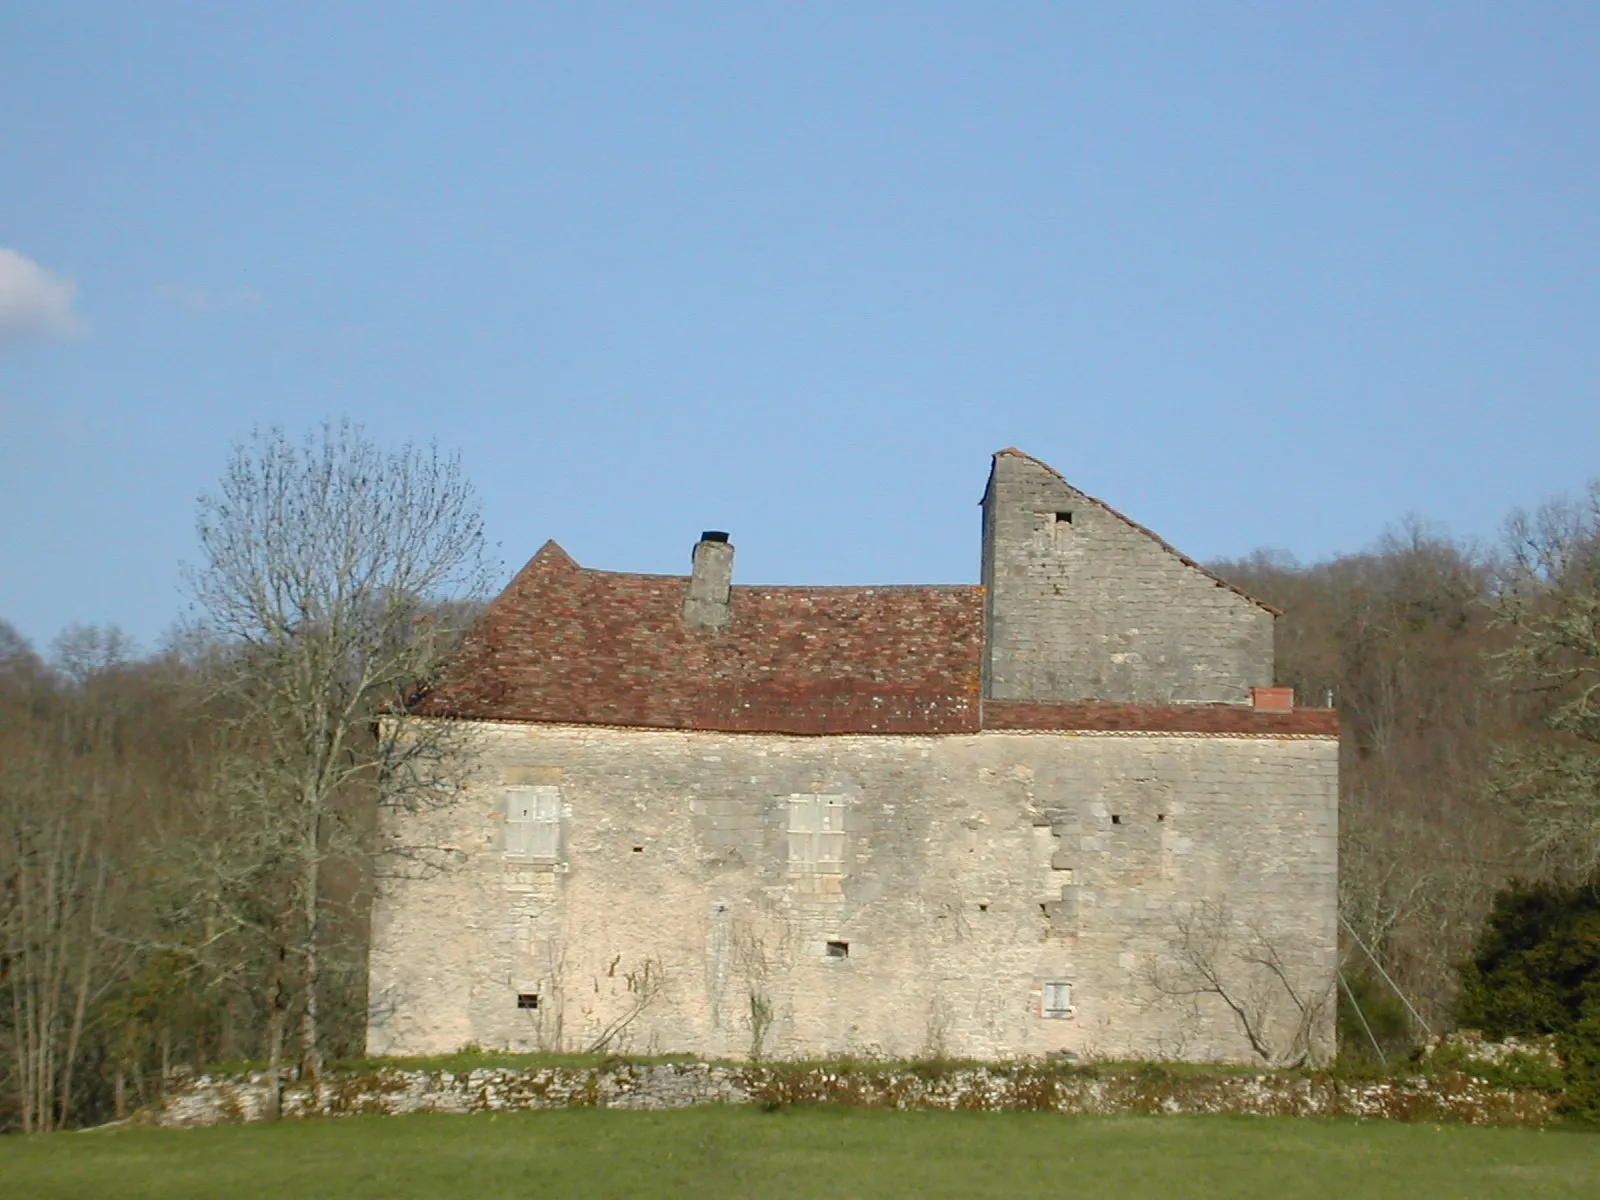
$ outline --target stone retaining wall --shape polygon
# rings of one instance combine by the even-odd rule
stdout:
[[[458,1073],[389,1068],[330,1075],[319,1090],[303,1082],[285,1086],[281,1111],[288,1117],[365,1114],[513,1112],[575,1107],[657,1110],[712,1103],[776,1105],[826,1103],[905,1109],[1000,1111],[1055,1111],[1067,1115],[1212,1114],[1375,1118],[1476,1124],[1541,1125],[1553,1117],[1556,1098],[1538,1091],[1498,1087],[1468,1075],[1353,1082],[1328,1076],[1285,1073],[1224,1075],[1176,1074],[1159,1069],[1106,1071],[1042,1067],[870,1068],[617,1063],[593,1068],[484,1068]],[[269,1082],[264,1074],[231,1077],[199,1076],[147,1115],[157,1126],[188,1127],[262,1119],[268,1110]]]

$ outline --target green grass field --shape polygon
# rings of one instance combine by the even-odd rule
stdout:
[[[876,1198],[947,1197],[1269,1198],[1448,1200],[1485,1197],[1600,1197],[1600,1136],[1590,1133],[1251,1118],[1067,1118],[1046,1114],[925,1113],[839,1108],[761,1109],[708,1107],[664,1113],[580,1110],[460,1117],[352,1118],[179,1131],[108,1130],[0,1139],[0,1196],[22,1200],[116,1196],[120,1200],[302,1198],[492,1200],[504,1197]]]

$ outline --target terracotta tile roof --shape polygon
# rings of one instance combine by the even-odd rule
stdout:
[[[520,572],[481,617],[446,677],[412,711],[469,718],[751,732],[824,733],[936,733],[974,731],[978,728],[984,594],[977,586],[861,587],[733,587],[731,624],[724,632],[688,626],[681,615],[688,578],[584,570],[551,541]]]
[[[417,713],[488,720],[799,734],[887,733],[926,734],[1001,730],[1126,731],[1227,734],[1337,735],[1337,716],[1323,709],[1272,713],[1235,705],[1144,706],[1102,703],[1050,704],[980,701],[984,596],[977,586],[843,587],[732,587],[731,623],[722,631],[690,626],[682,616],[688,577],[616,573],[582,568],[554,542],[548,542],[484,612],[441,682],[411,705]],[[1206,570],[1155,535],[1094,498],[1087,498],[1197,570]],[[1056,472],[1017,449],[997,454],[1017,456]]]
[[[1276,617],[1283,615],[1281,610],[1272,607],[1219,576],[1195,560],[1184,554],[1153,531],[1129,518],[1105,502],[1084,493],[1066,480],[1055,468],[1013,446],[996,453],[994,457],[1009,456],[1020,458],[1047,471],[1091,503],[1127,525],[1145,535],[1184,564],[1210,578],[1219,586],[1235,593]]]
[[[1159,706],[1089,702],[1063,704],[990,701],[984,704],[983,727],[990,730],[1036,730],[1234,734],[1338,736],[1338,717],[1334,709],[1295,709],[1291,711],[1265,711],[1242,705],[1220,704],[1191,704]]]

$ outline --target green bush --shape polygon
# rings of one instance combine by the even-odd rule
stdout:
[[[1472,960],[1461,967],[1462,990],[1456,1015],[1461,1025],[1480,1029],[1490,1038],[1554,1036],[1566,1067],[1564,1105],[1572,1115],[1600,1121],[1600,878],[1599,874],[1586,884],[1568,887],[1555,884],[1515,884],[1498,895]]]
[[[1390,1062],[1406,1058],[1415,1047],[1416,1038],[1406,1009],[1391,987],[1366,974],[1352,974],[1347,979],[1348,995],[1340,989],[1337,1009],[1340,1060],[1357,1063],[1378,1061],[1372,1045],[1375,1038],[1385,1059]]]

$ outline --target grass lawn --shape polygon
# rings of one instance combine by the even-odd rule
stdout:
[[[120,1200],[302,1198],[493,1200],[502,1197],[876,1198],[943,1197],[1273,1198],[1377,1198],[1600,1197],[1600,1134],[1255,1118],[1067,1118],[1046,1114],[927,1113],[833,1108],[761,1109],[705,1107],[662,1113],[586,1109],[503,1115],[348,1118],[180,1131],[112,1130],[0,1139],[0,1197],[34,1200],[115,1196]]]

